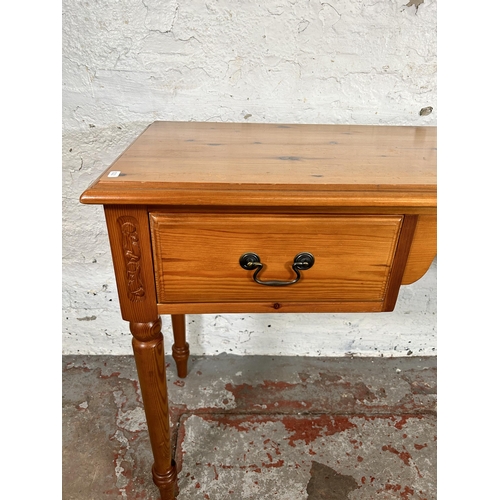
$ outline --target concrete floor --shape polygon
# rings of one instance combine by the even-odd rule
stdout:
[[[275,499],[284,500],[303,500],[436,499],[436,358],[315,358],[218,355],[214,357],[193,357],[190,361],[190,371],[186,379],[177,379],[172,358],[166,357],[174,452],[177,464],[180,492],[177,500]],[[151,479],[152,460],[139,388],[132,356],[63,356],[63,500],[159,499],[158,492]]]

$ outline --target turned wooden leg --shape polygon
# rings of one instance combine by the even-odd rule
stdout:
[[[134,338],[132,342],[149,434],[154,460],[154,464],[152,470],[154,482],[160,490],[161,500],[174,500],[177,490],[177,481],[175,463],[172,459],[171,450],[165,362],[163,336],[161,332],[161,317],[151,322],[146,323],[130,322],[130,329]]]
[[[173,329],[174,343],[172,347],[172,355],[176,363],[178,377],[183,378],[187,377],[187,369],[189,354],[189,345],[186,341],[185,314],[172,314],[171,317],[172,325]]]

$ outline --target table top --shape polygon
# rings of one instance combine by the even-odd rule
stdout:
[[[153,122],[124,152],[81,196],[82,203],[114,204],[207,205],[305,204],[308,197],[320,205],[387,205],[436,207],[437,127],[240,123],[186,122]]]

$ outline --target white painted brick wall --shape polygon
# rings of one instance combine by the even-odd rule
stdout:
[[[102,207],[79,205],[78,196],[152,120],[232,121],[415,125],[436,125],[436,0],[426,0],[417,7],[393,0],[271,0],[264,2],[216,0],[182,2],[155,0],[63,0],[63,353],[68,354],[131,354],[130,334],[120,315]],[[218,353],[288,355],[436,355],[436,262],[421,281],[403,288],[394,313],[370,314],[188,315],[188,336],[193,354],[214,354]],[[169,317],[164,317],[164,336],[171,338]],[[420,117],[421,108],[433,106],[432,114]]]

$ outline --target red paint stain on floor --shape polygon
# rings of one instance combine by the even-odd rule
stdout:
[[[251,430],[255,430],[257,426],[269,422],[281,422],[289,433],[288,442],[290,446],[295,447],[297,441],[302,441],[305,445],[309,445],[320,437],[330,436],[357,427],[348,417],[338,416],[323,415],[304,417],[291,416],[261,415],[256,416],[250,415],[200,415],[204,420],[235,429],[240,432],[247,432]],[[276,454],[281,454],[275,445]]]
[[[291,447],[296,447],[296,441],[303,441],[307,446],[320,437],[330,436],[349,429],[358,427],[350,421],[348,417],[334,417],[327,415],[318,416],[301,419],[291,416],[285,416],[281,419],[286,429],[291,435],[288,441]]]
[[[409,466],[411,465],[410,463],[411,455],[406,451],[399,452],[398,450],[393,447],[389,445],[385,445],[381,447],[383,451],[388,451],[398,456],[405,464],[405,465]]]
[[[383,491],[393,491],[398,493],[401,498],[405,500],[409,500],[409,495],[413,496],[414,494],[414,490],[408,486],[405,486],[404,490],[403,490],[401,485],[399,484],[393,484],[387,483],[384,488],[384,490],[378,490],[377,493],[381,493]]]
[[[395,424],[395,428],[401,430],[403,426],[407,423],[409,416],[404,416]]]
[[[427,447],[428,446],[426,442],[424,445],[422,445],[415,443],[414,446],[416,450],[422,450],[422,449]]]
[[[402,460],[405,465],[409,466],[413,465],[410,462],[412,459],[411,455],[406,451],[399,451],[393,447],[389,445],[386,445],[382,446],[382,451],[388,451],[396,455]],[[422,475],[420,471],[417,466],[414,466],[420,478]]]
[[[121,373],[119,372],[114,372],[108,375],[105,375],[101,372],[99,376],[99,378],[104,379],[109,379],[115,377],[117,378],[120,377]]]

